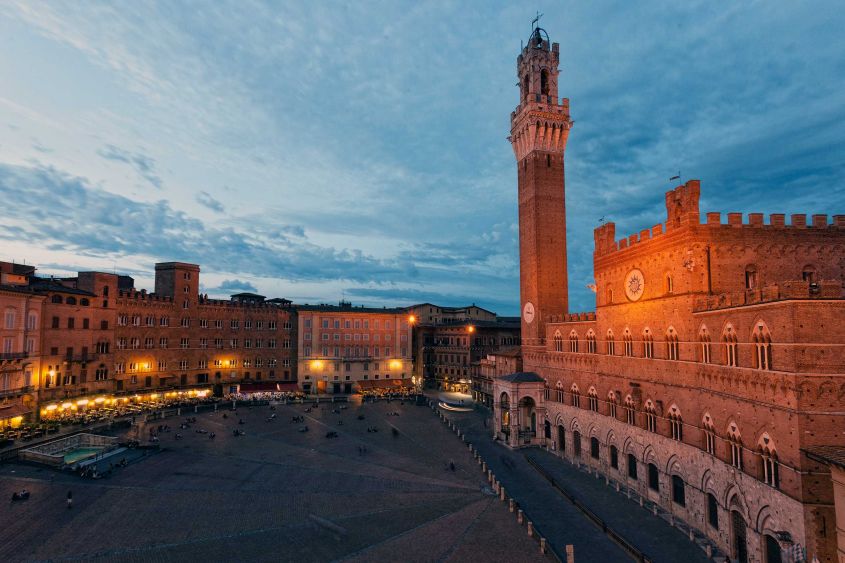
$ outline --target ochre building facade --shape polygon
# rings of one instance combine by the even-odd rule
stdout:
[[[735,213],[699,215],[700,182],[692,180],[666,193],[666,221],[618,241],[613,222],[594,230],[595,313],[569,314],[557,291],[563,277],[546,290],[543,263],[565,261],[565,245],[542,236],[544,208],[522,194],[563,192],[563,184],[540,183],[522,175],[538,162],[550,167],[563,158],[563,145],[550,146],[548,127],[527,112],[537,113],[523,98],[511,122],[533,121],[528,140],[512,137],[520,173],[520,216],[521,252],[531,253],[520,261],[530,267],[521,272],[523,316],[522,373],[493,380],[495,435],[513,447],[539,444],[577,463],[586,464],[635,490],[694,527],[737,561],[780,561],[797,543],[822,561],[837,562],[836,519],[828,467],[806,455],[805,449],[820,445],[845,446],[845,299],[845,215],[792,216]],[[520,83],[537,84],[543,73],[557,83],[557,47],[537,32],[519,57]]]
[[[372,389],[395,390],[409,390],[418,384],[413,373],[412,350],[412,323],[405,308],[383,308],[353,307],[349,302],[342,302],[338,305],[297,305],[299,346],[298,369],[300,390],[310,394],[347,394]]]

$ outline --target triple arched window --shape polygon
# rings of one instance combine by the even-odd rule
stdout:
[[[645,405],[645,417],[646,429],[651,432],[657,432],[657,415],[655,406],[653,402],[649,399]]]
[[[626,328],[623,333],[623,337],[624,355],[627,356],[633,356],[633,341],[632,336],[629,329]]]
[[[578,336],[575,330],[572,330],[569,335],[569,352],[577,353],[579,348],[578,341]]]
[[[554,344],[554,348],[555,352],[563,352],[563,341],[561,333],[558,331],[556,331],[553,338]]]
[[[586,337],[587,343],[587,353],[593,354],[597,353],[596,338],[595,332],[591,328],[587,333]]]
[[[614,418],[618,417],[617,416],[617,412],[618,400],[616,392],[610,390],[607,397],[608,409],[608,415]]]
[[[579,390],[577,384],[573,384],[570,391],[571,393],[571,405],[577,408],[580,408],[580,395]]]
[[[711,363],[711,341],[709,333],[706,327],[702,326],[699,332],[699,336],[700,358],[702,363]]]
[[[678,335],[674,328],[670,326],[667,331],[666,335],[667,357],[670,360],[679,360],[679,340]]]
[[[754,356],[755,368],[763,370],[772,370],[772,356],[771,337],[767,327],[764,323],[760,322],[755,327],[752,336],[752,341],[754,345]]]
[[[683,441],[683,424],[680,409],[674,404],[670,407],[668,416],[669,420],[670,430],[670,435],[672,439],[679,441]]]
[[[626,416],[626,423],[630,425],[635,425],[635,404],[631,395],[627,395],[625,401],[624,407]]]
[[[702,420],[702,424],[704,436],[704,449],[711,455],[716,455],[715,448],[716,450],[716,435],[714,423],[709,413],[706,413]]]
[[[588,395],[588,401],[590,411],[598,412],[598,399],[597,392],[594,386],[589,388]]]
[[[654,347],[653,336],[649,328],[645,328],[643,332],[643,358],[654,358]]]
[[[758,443],[759,453],[761,461],[761,478],[766,484],[779,489],[779,470],[775,446],[773,441],[766,432],[761,437]]]
[[[731,422],[729,426],[727,439],[729,454],[729,460],[731,465],[739,469],[743,469],[742,443],[741,436],[735,423]]]
[[[734,367],[738,365],[738,347],[736,333],[731,325],[727,324],[722,334],[722,341],[724,349],[724,355],[725,365]]]

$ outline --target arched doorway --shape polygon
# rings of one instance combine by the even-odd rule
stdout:
[[[519,410],[520,436],[520,444],[529,444],[536,437],[537,431],[537,421],[536,404],[533,398],[527,396],[520,399],[518,406]]]
[[[565,451],[566,447],[565,434],[565,429],[563,425],[558,425],[557,430],[558,434],[557,438],[558,446],[559,451]]]
[[[765,537],[765,558],[766,563],[782,563],[782,556],[780,544],[778,543],[777,539],[772,536],[767,534]]]
[[[550,440],[552,438],[552,434],[551,425],[550,421],[546,420],[544,424],[544,436],[545,438]]]
[[[509,397],[507,393],[502,393],[500,397],[500,408],[501,412],[500,417],[500,431],[508,437],[510,433],[510,410]]]
[[[736,510],[731,510],[731,520],[733,544],[733,559],[738,563],[748,563],[747,534],[747,526],[745,521],[740,512]]]

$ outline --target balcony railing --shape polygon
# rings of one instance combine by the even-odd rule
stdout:
[[[12,388],[13,389],[0,390],[0,398],[22,394],[29,393],[34,390],[34,386],[24,386],[26,387]]]
[[[98,358],[99,354],[80,354],[78,355],[67,355],[62,357],[62,361],[68,363],[76,362],[80,362],[85,363],[94,361]]]
[[[0,353],[0,360],[18,360],[27,358],[30,354],[27,352],[13,352],[11,353]]]

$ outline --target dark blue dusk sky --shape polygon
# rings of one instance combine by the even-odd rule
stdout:
[[[344,296],[356,303],[398,305],[427,301],[453,305],[473,302],[505,314],[518,314],[518,267],[515,163],[508,141],[509,115],[517,102],[515,61],[537,8],[552,40],[561,44],[560,94],[570,98],[574,123],[566,155],[570,298],[572,311],[592,309],[592,231],[602,216],[616,222],[620,238],[665,220],[663,196],[674,173],[702,180],[702,211],[845,213],[845,13],[840,2],[380,2],[235,2],[8,2],[0,13],[0,194],[5,208],[0,226],[0,258],[37,264],[41,273],[65,274],[81,269],[117,270],[135,276],[139,286],[151,288],[152,264],[177,259],[202,264],[204,291],[221,296],[244,289],[303,302],[334,301]]]

